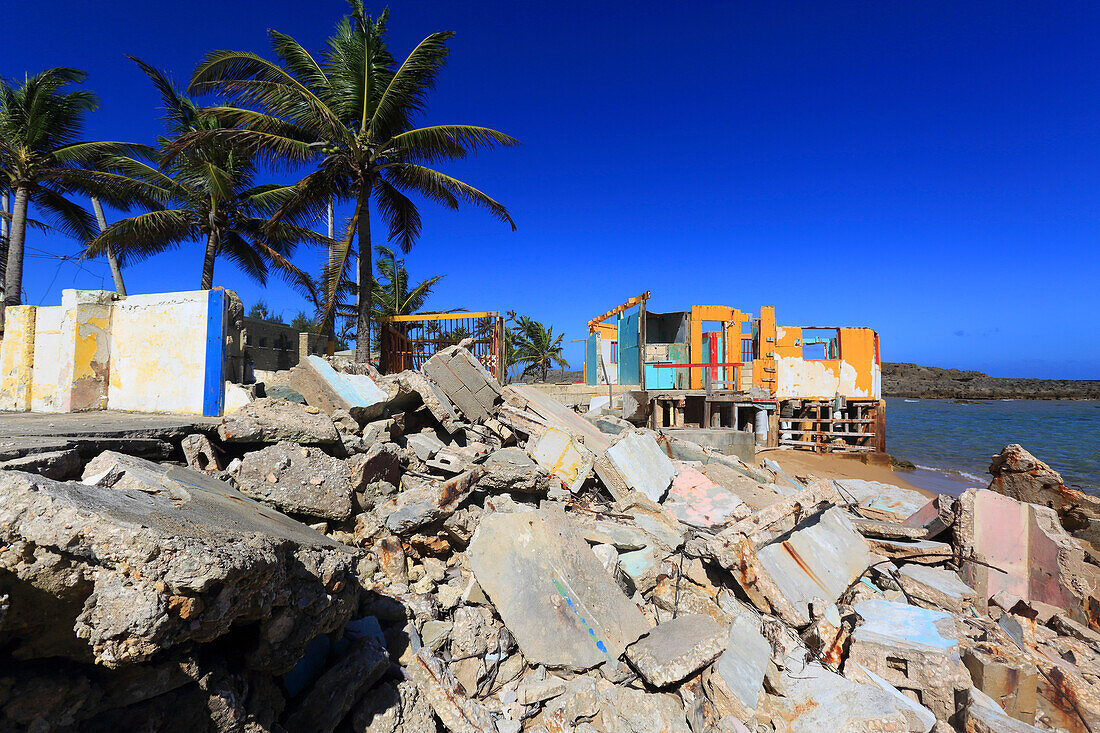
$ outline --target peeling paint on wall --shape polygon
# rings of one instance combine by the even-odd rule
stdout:
[[[215,299],[219,308],[226,308],[222,294],[203,291],[132,296],[122,299],[109,292],[64,290],[61,306],[42,307],[24,306],[7,308],[6,329],[0,351],[0,409],[21,411],[62,412],[110,409],[202,415],[214,407],[220,415],[226,338],[221,326],[223,319],[217,318],[219,332],[211,339],[209,309]]]

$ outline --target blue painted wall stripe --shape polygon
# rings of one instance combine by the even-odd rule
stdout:
[[[224,375],[223,371],[225,347],[224,300],[224,290],[213,290],[209,292],[207,322],[207,338],[205,368],[203,415],[212,417],[221,416],[224,399]]]

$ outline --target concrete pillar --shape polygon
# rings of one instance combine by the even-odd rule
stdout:
[[[30,410],[32,397],[36,307],[27,305],[7,307],[3,340],[0,346],[0,409],[25,412]]]
[[[60,367],[58,382],[58,407],[61,412],[72,412],[107,409],[110,359],[110,329],[114,296],[106,291],[85,291],[68,289],[62,292],[62,316],[59,353]]]

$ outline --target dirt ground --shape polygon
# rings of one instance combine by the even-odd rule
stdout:
[[[908,481],[904,472],[896,472],[888,465],[878,465],[865,463],[857,457],[847,457],[837,454],[820,454],[796,450],[767,450],[756,453],[756,463],[767,457],[776,462],[791,476],[813,475],[822,478],[844,479],[851,478],[882,482],[919,491],[932,498],[935,494]]]

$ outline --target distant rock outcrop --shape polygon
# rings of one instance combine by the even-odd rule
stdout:
[[[883,363],[882,368],[882,392],[885,397],[905,397],[963,399],[1100,399],[1100,380],[1057,380],[991,377],[979,371],[951,369],[921,366],[909,363]]]

